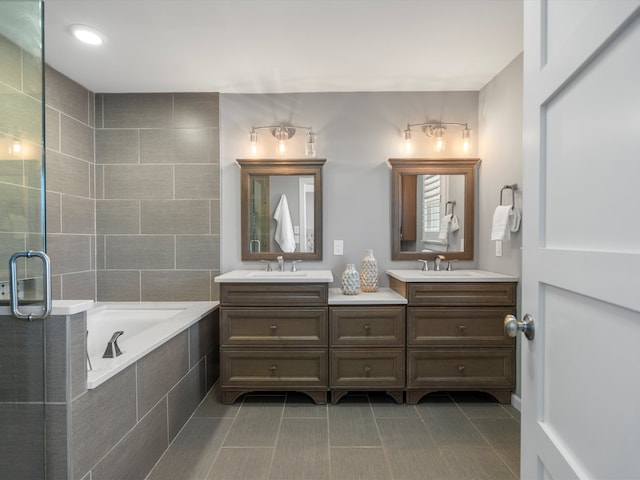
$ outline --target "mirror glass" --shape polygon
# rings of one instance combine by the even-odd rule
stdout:
[[[250,159],[241,159],[237,160],[241,167],[241,196],[242,260],[274,259],[278,255],[293,259],[322,259],[322,183],[321,170],[325,160],[321,159],[284,159],[280,160]]]
[[[392,169],[392,260],[429,259],[442,254],[448,259],[473,260],[474,226],[475,169],[480,159],[389,159]]]

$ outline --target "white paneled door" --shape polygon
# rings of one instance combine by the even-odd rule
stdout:
[[[535,337],[531,340],[522,339],[522,479],[640,479],[640,0],[524,0],[525,17],[524,90],[524,205],[527,220],[523,225],[523,313],[530,313],[535,321]]]

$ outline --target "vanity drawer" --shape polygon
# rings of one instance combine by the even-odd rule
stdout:
[[[335,388],[356,389],[366,387],[378,387],[391,388],[404,386],[404,349],[388,349],[360,349],[356,350],[342,349],[331,350],[331,387]]]
[[[408,304],[418,306],[514,306],[516,299],[516,284],[512,282],[502,282],[498,283],[488,282],[463,283],[455,282],[446,283],[430,282],[423,283],[410,283],[407,290]]]
[[[288,387],[322,387],[327,388],[327,350],[316,350],[312,349],[279,351],[267,350],[250,350],[222,349],[221,354],[221,383],[225,388],[242,387],[269,387],[275,390]]]
[[[323,306],[327,304],[328,296],[328,284],[300,283],[220,283],[220,301],[223,306],[275,306],[288,305]]]
[[[407,361],[407,387],[455,387],[459,389],[466,386],[470,389],[481,387],[505,387],[512,388],[514,384],[514,348],[475,348],[461,349],[432,348],[434,349],[409,350]]]
[[[382,346],[403,346],[405,335],[405,306],[377,306],[375,307],[330,307],[330,346],[357,346],[361,345]]]
[[[221,327],[221,341],[223,346],[242,345],[258,345],[262,347],[294,345],[305,346],[309,345],[327,346],[327,307],[321,307],[250,308],[228,307],[223,307],[221,311],[220,323]]]
[[[411,346],[432,345],[472,345],[476,346],[495,345],[512,345],[516,340],[504,334],[504,316],[516,313],[513,307],[407,307],[407,345]]]

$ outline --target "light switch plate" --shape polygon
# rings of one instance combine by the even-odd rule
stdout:
[[[343,240],[334,240],[334,255],[338,256],[342,256],[343,254]]]

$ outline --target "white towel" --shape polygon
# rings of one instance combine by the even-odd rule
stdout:
[[[444,244],[448,244],[448,239],[452,221],[452,214],[447,214],[449,215],[444,215],[441,219],[439,234],[439,239],[443,240]]]
[[[512,205],[501,205],[496,208],[493,216],[491,240],[510,240],[510,215],[512,215]]]
[[[449,229],[450,233],[451,233],[455,232],[459,230],[459,222],[458,217],[454,214],[452,214],[452,217]]]
[[[283,193],[272,217],[276,220],[277,224],[275,232],[275,240],[279,245],[283,252],[295,252],[295,243],[294,234],[291,217],[286,196]]]
[[[515,207],[513,207],[512,212],[511,216],[510,214],[509,228],[511,232],[516,232],[520,229],[521,219],[521,214],[519,210]]]

